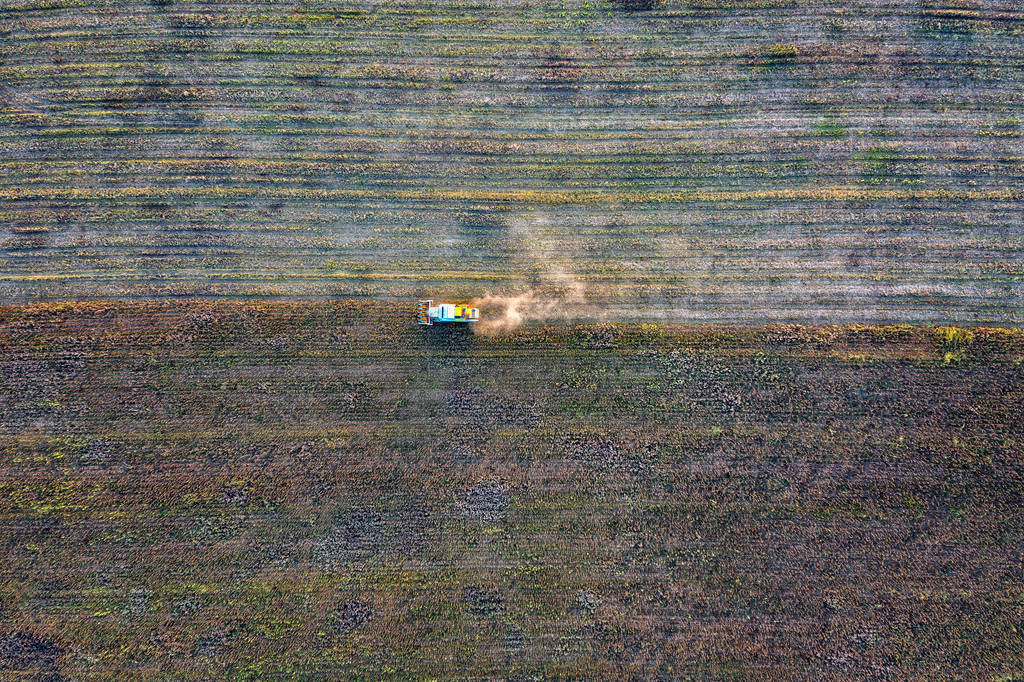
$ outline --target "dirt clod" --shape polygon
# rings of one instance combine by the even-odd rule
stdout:
[[[53,642],[43,638],[28,630],[19,630],[0,637],[0,670],[42,670],[49,669],[55,666],[61,653],[61,648]]]
[[[173,604],[172,611],[176,616],[183,618],[188,618],[192,616],[202,609],[202,603],[198,597],[191,595]]]
[[[590,612],[594,611],[597,605],[597,597],[588,591],[580,590],[573,605],[573,610],[580,612]]]
[[[505,642],[506,648],[517,651],[524,648],[527,643],[527,638],[521,627],[514,623],[509,626],[505,636]]]
[[[468,610],[473,614],[490,616],[498,614],[502,609],[504,599],[498,590],[491,587],[471,586],[464,589],[464,600],[468,606]]]
[[[196,654],[201,657],[210,658],[215,658],[225,653],[238,633],[238,629],[234,624],[230,624],[212,628],[207,631],[196,641],[195,648]]]
[[[604,475],[617,476],[625,476],[635,480],[644,480],[650,477],[653,471],[652,458],[652,448],[648,443],[640,442],[620,443],[601,436],[575,436],[564,439],[563,448],[568,457]]]
[[[355,629],[363,625],[372,619],[374,613],[372,608],[367,602],[358,599],[347,601],[335,615],[335,621],[338,630],[347,632]]]
[[[222,495],[223,503],[230,505],[244,506],[248,501],[248,493],[243,488],[232,486],[228,486],[223,490]]]
[[[125,612],[130,615],[139,615],[148,610],[152,599],[152,590],[138,588],[132,590],[128,593],[125,605]]]
[[[356,509],[343,513],[336,521],[333,527],[316,541],[313,548],[313,555],[316,563],[328,567],[339,566],[372,550],[379,544],[382,536],[382,521],[378,514],[370,510]]]
[[[504,518],[507,512],[508,502],[508,488],[503,484],[491,482],[484,482],[473,486],[467,493],[460,506],[464,516],[478,521],[493,522]]]

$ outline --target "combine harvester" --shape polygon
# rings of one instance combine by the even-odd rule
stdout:
[[[418,316],[418,322],[422,325],[432,325],[436,322],[440,323],[457,322],[476,322],[479,318],[479,309],[452,303],[440,303],[435,306],[432,300],[419,301]]]

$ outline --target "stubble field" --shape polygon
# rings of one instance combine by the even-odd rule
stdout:
[[[510,292],[544,280],[552,263],[588,286],[589,315],[672,321],[912,321],[1015,324],[1021,321],[1022,15],[1010,1],[878,0],[852,3],[785,0],[700,1],[388,2],[319,3],[17,0],[0,8],[0,298],[7,301],[180,296],[476,296],[487,290]]]

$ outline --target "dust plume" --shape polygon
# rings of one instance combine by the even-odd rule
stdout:
[[[476,325],[476,331],[485,334],[495,334],[513,330],[527,320],[545,320],[580,316],[586,313],[587,305],[586,288],[583,283],[563,273],[548,273],[543,278],[544,282],[521,293],[513,295],[488,294],[473,300],[472,305],[481,310],[480,321]]]
[[[570,265],[575,249],[571,239],[556,225],[552,226],[545,216],[534,216],[510,224],[510,237],[520,245],[516,255],[517,271],[530,274],[534,284],[520,293],[505,295],[488,293],[472,301],[471,305],[480,309],[480,322],[476,323],[476,332],[486,334],[495,334],[513,330],[527,320],[545,320],[586,316],[592,316],[593,311],[588,299],[593,293],[587,285],[572,275]]]

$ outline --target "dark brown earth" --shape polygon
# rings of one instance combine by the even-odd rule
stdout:
[[[411,308],[371,302],[243,304],[185,302],[40,305],[0,308],[0,663],[4,675],[106,679],[134,677],[575,677],[904,678],[925,676],[1010,679],[1024,671],[1024,469],[1021,465],[1024,337],[1019,330],[912,327],[685,327],[646,325],[527,325],[510,334],[484,337],[456,328],[416,328]]]

